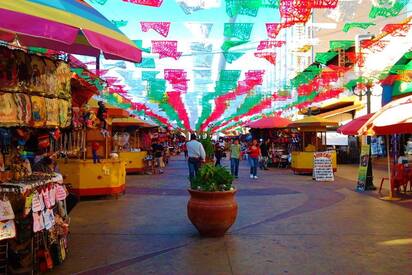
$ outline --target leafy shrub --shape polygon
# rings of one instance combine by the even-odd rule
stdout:
[[[212,164],[205,164],[200,168],[198,173],[191,181],[191,189],[209,192],[226,191],[233,190],[232,184],[234,177],[230,173],[228,169],[224,167],[216,167]]]

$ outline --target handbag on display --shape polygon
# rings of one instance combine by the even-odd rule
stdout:
[[[49,270],[53,269],[53,260],[47,245],[46,236],[45,238],[44,234],[41,234],[43,239],[43,248],[39,250],[37,255],[39,260],[39,266],[40,272],[45,272]]]
[[[8,198],[4,196],[3,199],[0,199],[0,221],[11,220],[13,220],[15,217],[12,206]]]
[[[45,135],[40,135],[38,138],[38,144],[39,148],[44,149],[49,147],[50,145],[50,139],[48,134],[43,134]]]
[[[9,220],[4,222],[0,221],[0,240],[4,240],[14,238],[16,237],[16,230],[14,220]]]

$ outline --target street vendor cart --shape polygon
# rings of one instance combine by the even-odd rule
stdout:
[[[299,142],[299,146],[295,147],[291,155],[291,168],[294,173],[312,173],[314,165],[314,152],[320,152],[327,151],[326,144],[326,131],[327,127],[335,127],[339,125],[335,122],[326,119],[314,116],[308,116],[300,120],[295,121],[287,126],[290,128],[294,128],[298,130],[300,137]],[[331,151],[333,172],[337,171],[336,150],[327,150]]]

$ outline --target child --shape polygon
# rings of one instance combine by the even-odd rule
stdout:
[[[98,150],[100,146],[101,145],[97,142],[93,142],[92,145],[92,151],[93,159],[93,163],[100,163],[100,159],[97,153]]]

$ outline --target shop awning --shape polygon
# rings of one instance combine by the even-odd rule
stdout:
[[[412,133],[412,96],[408,96],[393,101],[384,106],[381,110],[375,113],[358,132],[358,134],[384,135]]]
[[[146,128],[158,127],[155,125],[153,125],[145,121],[138,118],[129,117],[127,118],[114,118],[112,121],[112,126],[116,126],[125,127],[134,126]]]
[[[276,116],[272,116],[274,117],[267,117],[251,122],[246,125],[247,127],[259,129],[272,128],[286,128],[292,121],[288,119]]]
[[[315,116],[306,116],[305,118],[298,120],[294,121],[290,124],[288,126],[289,128],[308,127],[321,127],[334,126],[338,126],[338,123],[327,119]]]
[[[371,114],[364,115],[362,116],[357,118],[342,126],[337,129],[337,132],[346,135],[358,135],[358,133],[359,129],[365,125],[366,123],[374,114],[373,113]]]

